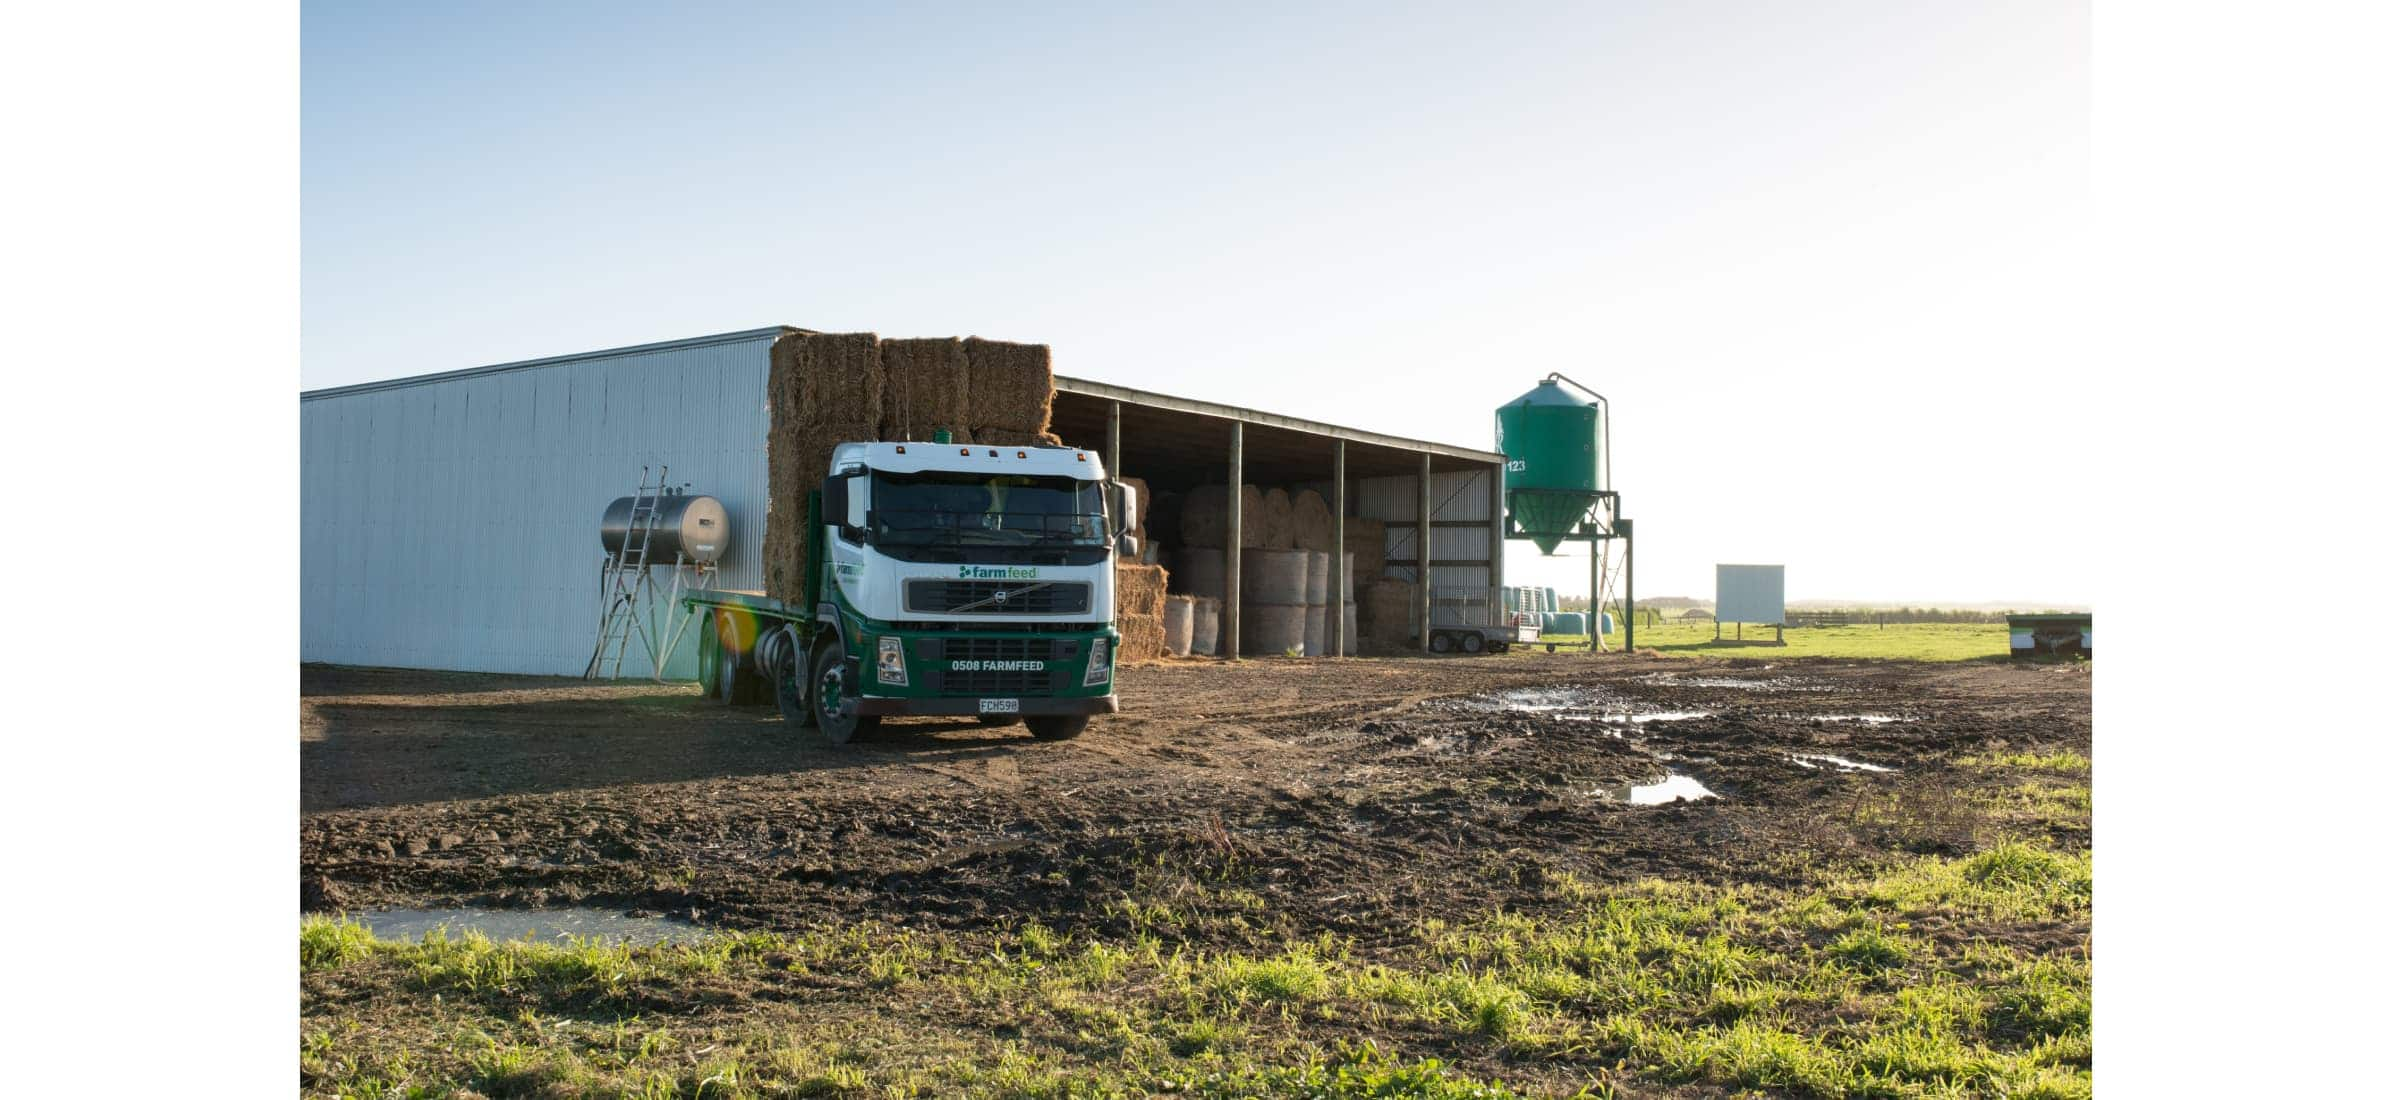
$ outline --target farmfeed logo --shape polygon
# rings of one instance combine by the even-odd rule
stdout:
[[[1019,580],[1036,579],[1040,573],[1037,567],[963,565],[959,567],[958,579],[975,580]]]

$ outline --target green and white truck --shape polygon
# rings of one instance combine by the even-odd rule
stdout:
[[[1116,555],[1135,556],[1135,490],[1109,480],[1099,457],[1082,449],[911,442],[846,442],[835,447],[827,479],[803,501],[775,502],[805,508],[808,567],[803,598],[792,602],[754,593],[710,591],[687,595],[682,603],[700,616],[699,674],[707,695],[724,703],[776,703],[787,722],[816,729],[832,745],[844,744],[890,715],[970,717],[990,726],[1023,723],[1040,739],[1078,736],[1093,715],[1116,712],[1114,570]]]

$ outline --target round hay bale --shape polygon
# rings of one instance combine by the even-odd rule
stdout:
[[[1318,657],[1325,655],[1327,642],[1326,638],[1327,608],[1322,605],[1308,605],[1305,610],[1303,645],[1304,656]]]
[[[1306,608],[1300,604],[1266,604],[1246,603],[1241,606],[1240,655],[1251,657],[1286,656],[1290,651],[1303,652]]]
[[[1229,488],[1224,485],[1199,486],[1187,494],[1180,508],[1179,531],[1183,546],[1221,548],[1227,546]],[[1241,544],[1246,548],[1262,547],[1262,494],[1253,485],[1241,486],[1242,514]]]
[[[1355,555],[1349,552],[1344,555],[1341,597],[1340,602],[1350,605],[1354,602],[1356,589],[1355,568]],[[1324,598],[1323,603],[1329,602]]]
[[[1325,499],[1315,490],[1302,490],[1293,496],[1291,503],[1292,538],[1296,547],[1309,550],[1326,551],[1332,549],[1333,515]]]
[[[1242,601],[1247,604],[1269,604],[1304,605],[1308,579],[1307,552],[1291,550],[1250,549],[1242,551],[1240,589]]]
[[[1171,596],[1166,599],[1162,620],[1165,650],[1175,656],[1188,656],[1192,652],[1194,624],[1194,598],[1187,596]]]
[[[1356,604],[1349,602],[1343,606],[1342,625],[1343,656],[1354,656],[1358,651],[1358,629]]]
[[[1218,654],[1221,603],[1217,598],[1193,597],[1192,628],[1189,652],[1196,655],[1209,656]]]
[[[1269,549],[1294,549],[1292,503],[1284,489],[1272,488],[1263,494],[1261,505],[1262,520],[1261,545]]]
[[[1307,550],[1298,550],[1306,562],[1305,604],[1325,606],[1328,602],[1329,556],[1326,552]]]

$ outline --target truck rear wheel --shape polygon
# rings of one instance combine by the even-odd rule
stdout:
[[[726,702],[719,680],[721,675],[722,651],[717,625],[710,616],[698,633],[697,645],[698,681],[702,697],[710,702],[721,703]]]
[[[766,687],[761,678],[748,667],[751,654],[740,649],[737,643],[742,634],[731,612],[726,610],[718,615],[716,622],[717,655],[715,665],[715,694],[720,702],[730,705],[751,705],[766,702]]]
[[[1444,631],[1432,632],[1429,641],[1429,648],[1431,652],[1440,654],[1451,653],[1454,644],[1452,637]]]
[[[815,717],[804,696],[805,678],[800,675],[797,648],[794,639],[783,633],[774,651],[776,659],[771,682],[776,705],[785,723],[801,728],[814,725]]]
[[[825,740],[835,746],[848,744],[858,733],[869,733],[878,727],[880,717],[841,712],[843,702],[851,696],[856,686],[847,681],[846,656],[842,642],[833,639],[823,646],[815,662],[810,693],[815,722]]]
[[[1485,641],[1482,635],[1475,633],[1467,633],[1462,636],[1462,648],[1465,653],[1474,654],[1480,653],[1485,647]]]
[[[1064,740],[1074,738],[1081,734],[1089,723],[1088,715],[1049,715],[1028,717],[1024,721],[1033,737],[1042,740]]]

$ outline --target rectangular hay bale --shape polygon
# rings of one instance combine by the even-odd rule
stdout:
[[[963,341],[969,372],[969,389],[975,438],[982,426],[1035,436],[1049,428],[1053,394],[1053,378],[1050,347],[1042,344],[1020,344],[972,337]]]
[[[880,342],[880,357],[884,386],[878,438],[886,440],[930,440],[938,429],[949,430],[953,442],[969,443],[972,412],[969,394],[970,372],[962,340],[951,337],[914,339],[885,339]]]

